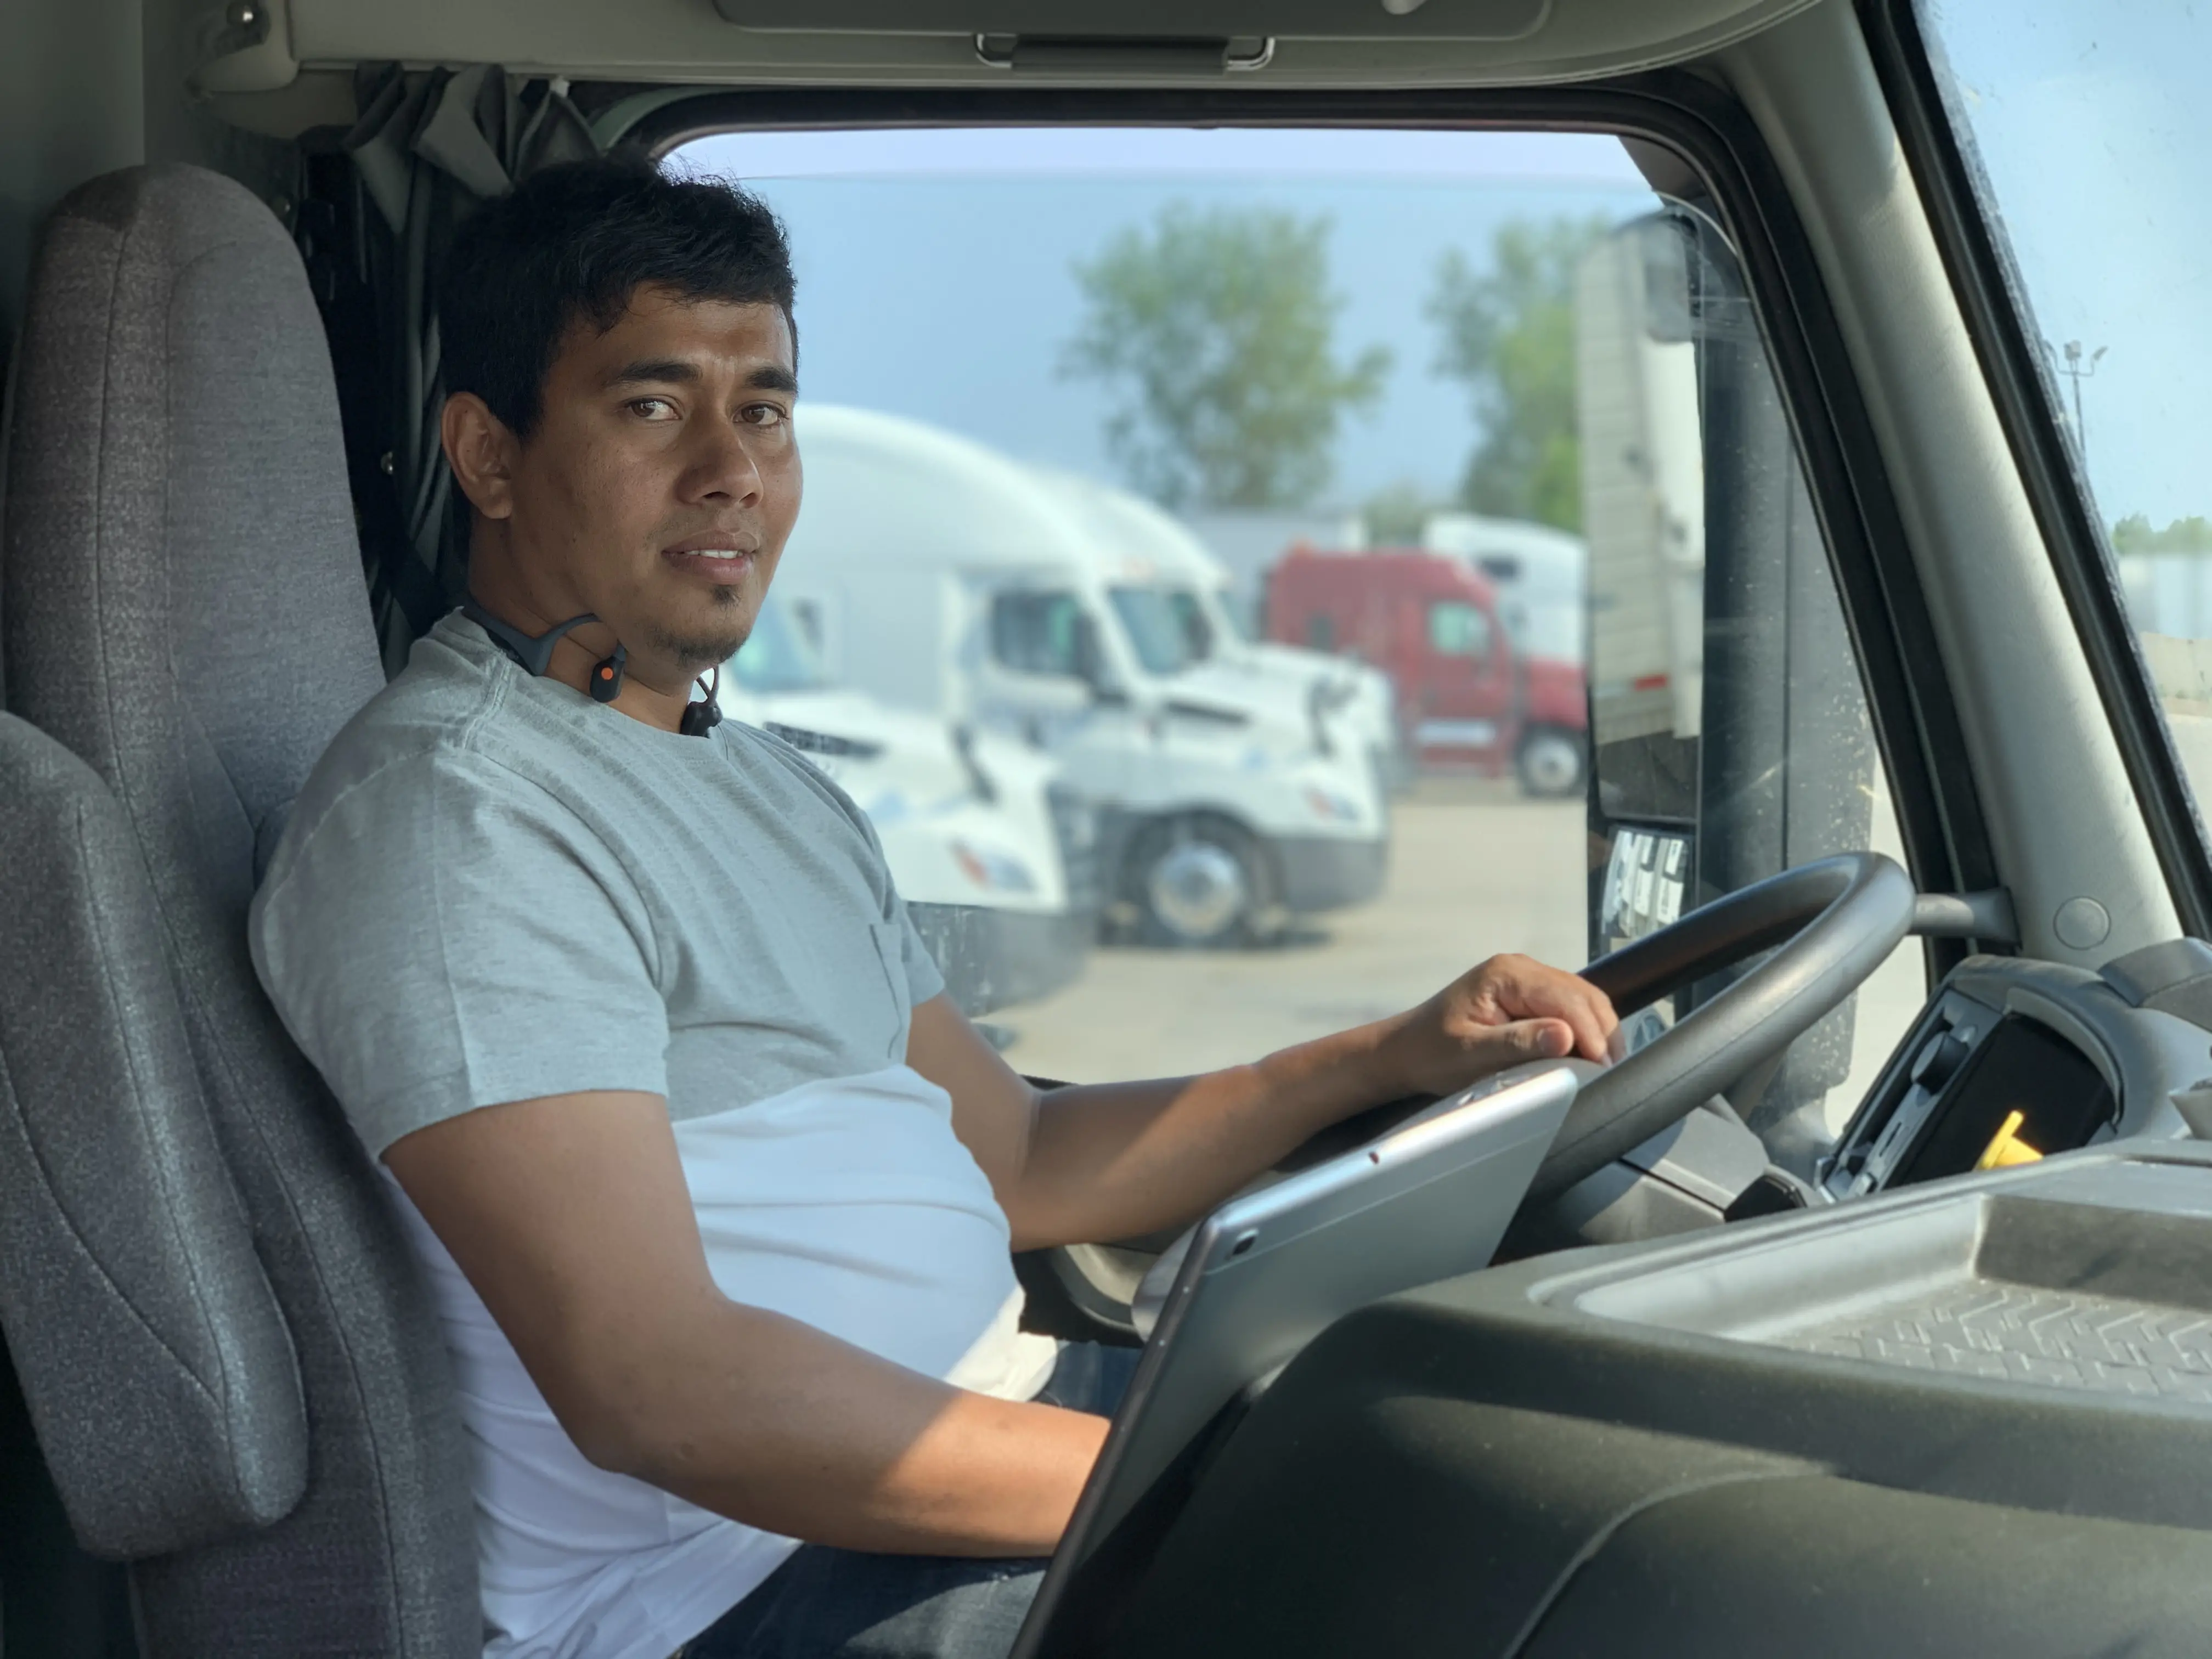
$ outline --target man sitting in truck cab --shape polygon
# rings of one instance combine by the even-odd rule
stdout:
[[[1144,1233],[1194,1218],[1328,1123],[1394,1097],[1445,1092],[1515,1060],[1606,1051],[1613,1011],[1584,981],[1518,957],[1493,957],[1413,1010],[1207,1076],[1040,1091],[1015,1074],[945,998],[860,811],[795,750],[715,714],[693,682],[747,638],[800,505],[792,272],[781,227],[743,192],[612,160],[543,172],[463,228],[443,278],[444,452],[473,512],[471,604],[440,622],[317,767],[254,903],[252,946],[263,983],[385,1171],[438,1297],[472,1443],[488,1654],[1003,1653],[1103,1441],[1113,1379],[1101,1352],[1023,1334],[1008,1250]]]

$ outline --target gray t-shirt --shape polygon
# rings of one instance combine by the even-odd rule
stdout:
[[[677,1121],[739,1106],[809,1081],[860,1075],[902,1060],[911,1007],[943,990],[943,980],[908,920],[867,819],[840,789],[785,743],[729,720],[703,738],[674,735],[620,714],[550,679],[532,679],[456,612],[417,644],[406,671],[340,732],[302,794],[252,908],[255,963],[293,1035],[322,1072],[372,1152],[422,1126],[488,1104],[592,1089],[663,1093]]]
[[[726,720],[703,739],[653,729],[511,664],[477,626],[452,616],[416,646],[407,669],[341,732],[299,800],[251,915],[255,966],[294,1037],[319,1066],[370,1151],[471,1109],[554,1094],[618,1089],[664,1094],[710,1275],[732,1300],[791,1316],[912,1370],[1005,1398],[1030,1398],[1051,1370],[1053,1344],[1022,1332],[1007,1225],[990,1185],[953,1132],[950,1097],[903,1063],[910,1012],[943,983],[905,916],[870,825],[846,796],[785,744]],[[591,1464],[574,1445],[474,1288],[402,1191],[386,1182],[436,1301],[471,1445],[486,1659],[661,1659],[763,1580],[794,1545]]]

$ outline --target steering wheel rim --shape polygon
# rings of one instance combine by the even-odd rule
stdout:
[[[1906,872],[1884,854],[1862,851],[1816,860],[1731,893],[1587,966],[1581,975],[1607,993],[1620,1013],[1635,1012],[1683,984],[1777,945],[1771,957],[1650,1043],[1583,1083],[1531,1187],[1523,1208],[1555,1198],[1678,1121],[1737,1077],[1784,1049],[1863,982],[1911,929],[1917,894]]]

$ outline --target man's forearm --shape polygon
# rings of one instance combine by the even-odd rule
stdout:
[[[622,1421],[588,1449],[596,1460],[744,1523],[814,1542],[873,1552],[1018,1557],[1048,1554],[1057,1543],[1105,1436],[1105,1419],[1045,1405],[1001,1401],[964,1391],[896,1366],[793,1319],[724,1302],[686,1322],[678,1352],[664,1349],[627,1364],[604,1393],[623,1401]]]
[[[1038,1103],[1018,1182],[1006,1204],[1017,1249],[1127,1237],[1185,1223],[1210,1209],[1315,1133],[1349,1115],[1413,1091],[1385,1061],[1385,1041],[1406,1017],[1399,1016],[1278,1051],[1253,1064],[1182,1079],[1073,1086],[1048,1093]]]

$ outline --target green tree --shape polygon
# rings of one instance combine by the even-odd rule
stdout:
[[[1377,399],[1390,366],[1388,350],[1372,346],[1348,364],[1339,362],[1331,340],[1342,300],[1328,288],[1329,221],[1270,210],[1199,210],[1180,202],[1165,207],[1149,228],[1125,228],[1073,272],[1088,308],[1079,331],[1064,349],[1061,374],[1104,381],[1120,394],[1105,430],[1110,450],[1136,487],[1169,506],[1278,507],[1309,503],[1330,481],[1332,448],[1342,416]]]
[[[2199,514],[2173,520],[2162,529],[2154,529],[2146,515],[2136,513],[2121,519],[2112,528],[2112,546],[2118,553],[2184,552],[2196,554],[2212,553],[2212,521]]]
[[[1413,479],[1400,479],[1374,492],[1361,504],[1361,514],[1370,545],[1376,547],[1418,546],[1430,516],[1455,504],[1437,500],[1431,490]]]
[[[1487,269],[1478,269],[1457,249],[1441,258],[1425,312],[1444,337],[1435,366],[1439,373],[1466,382],[1480,436],[1463,477],[1462,498],[1472,511],[1580,530],[1581,504],[1576,402],[1574,289],[1577,267],[1586,251],[1610,228],[1606,218],[1509,221],[1496,232]]]

